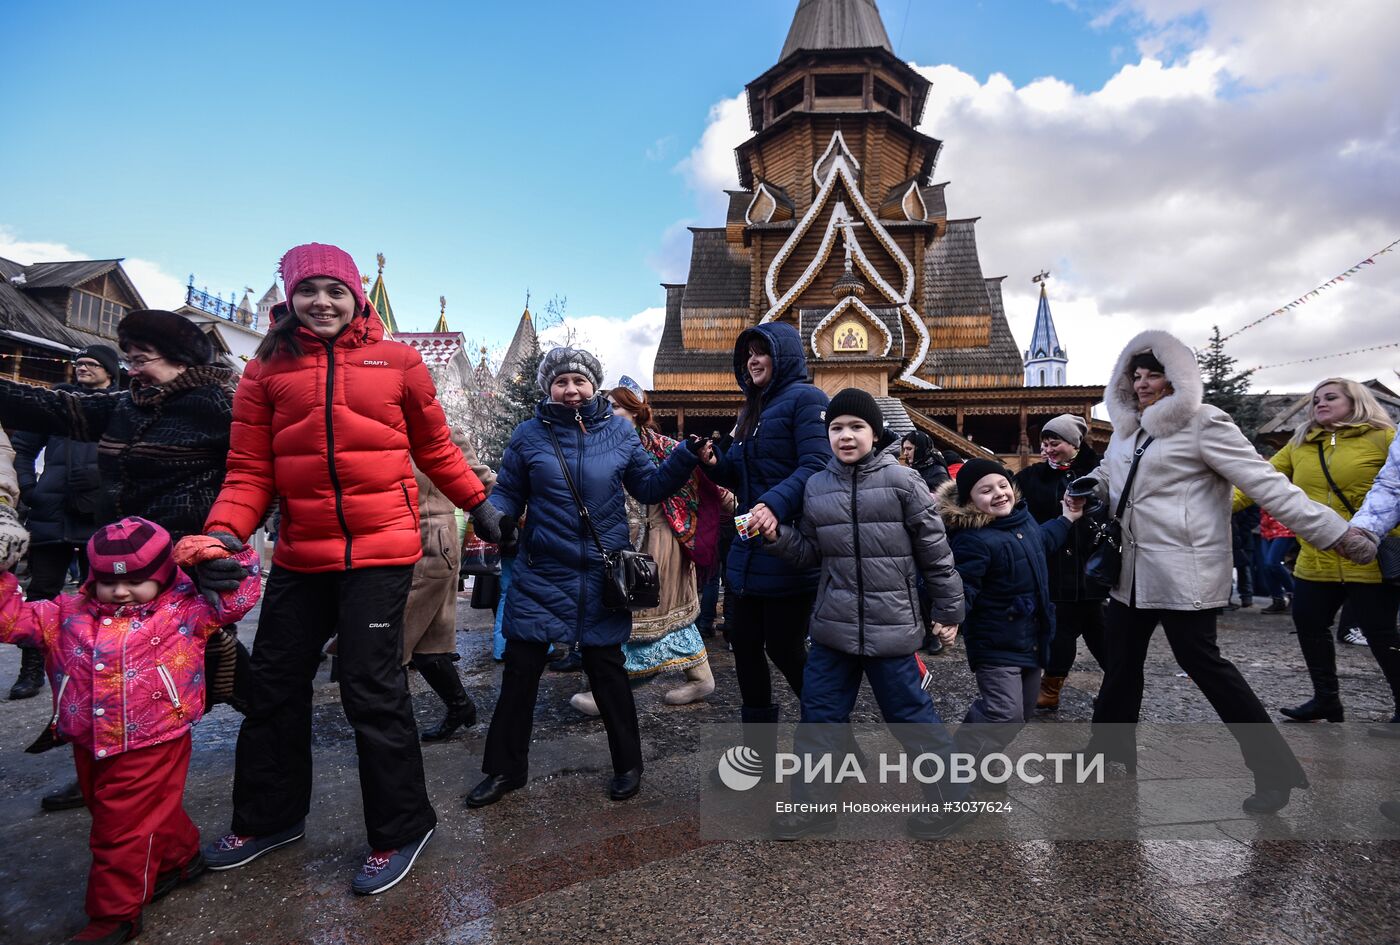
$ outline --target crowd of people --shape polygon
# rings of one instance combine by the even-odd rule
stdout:
[[[1141,718],[1149,642],[1160,625],[1175,658],[1236,737],[1255,784],[1244,810],[1278,812],[1309,779],[1248,682],[1217,645],[1217,615],[1231,602],[1240,514],[1258,505],[1261,590],[1275,613],[1291,612],[1313,693],[1282,714],[1299,721],[1344,719],[1331,626],[1339,611],[1362,632],[1396,700],[1396,714],[1378,732],[1400,735],[1400,588],[1390,571],[1400,524],[1400,450],[1394,424],[1363,385],[1331,377],[1313,389],[1309,418],[1271,459],[1263,459],[1227,414],[1206,403],[1194,353],[1166,332],[1145,331],[1124,347],[1106,390],[1113,437],[1100,458],[1085,417],[1057,416],[1040,429],[1041,461],[1014,473],[992,457],[946,454],[921,430],[896,439],[874,397],[853,387],[829,396],[809,382],[801,335],[788,323],[761,323],[736,338],[733,371],[745,399],[732,435],[670,439],[657,429],[642,387],[626,378],[606,389],[604,368],[590,352],[561,346],[541,358],[535,414],[516,428],[496,470],[485,467],[443,413],[427,370],[414,348],[388,339],[350,256],[332,245],[304,244],[280,260],[287,298],[241,378],[217,363],[206,335],[173,312],[135,311],[119,324],[118,350],[96,344],[76,353],[75,384],[43,389],[0,379],[0,475],[0,640],[24,647],[12,700],[53,687],[54,716],[32,750],[72,744],[77,782],[43,799],[47,808],[86,805],[92,814],[86,926],[72,942],[124,942],[141,931],[143,907],[208,870],[232,870],[304,837],[312,795],[312,683],[328,643],[334,641],[342,708],[355,733],[368,853],[350,884],[356,894],[384,893],[407,875],[438,824],[425,784],[420,741],[442,741],[478,719],[456,669],[456,608],[463,513],[502,556],[500,683],[469,808],[485,808],[525,785],[540,678],[553,657],[579,663],[588,683],[570,702],[603,722],[613,766],[607,796],[623,802],[642,791],[644,752],[632,687],[664,673],[681,675],[663,701],[678,706],[704,699],[716,686],[708,652],[721,589],[746,745],[762,759],[775,757],[781,685],[799,701],[798,748],[840,750],[831,732],[849,721],[864,678],[887,722],[916,724],[909,749],[950,750],[918,659],[961,640],[978,688],[957,738],[976,752],[1002,746],[1036,713],[1054,717],[1081,639],[1104,671],[1088,747],[1136,772],[1132,724]],[[241,711],[229,831],[203,846],[182,805],[193,725],[214,700]],[[414,668],[443,703],[442,722],[417,731],[406,669]],[[907,831],[920,840],[948,837],[973,815],[961,810],[911,816]],[[834,814],[802,812],[775,818],[772,833],[785,841],[833,829]],[[275,514],[277,538],[268,573],[248,542]],[[238,644],[233,625],[262,600],[252,654]],[[651,586],[655,599],[629,601],[628,577]],[[956,799],[966,787],[928,785],[934,799]],[[1100,563],[1106,540],[1118,552],[1116,572]],[[12,571],[28,557],[29,585],[23,593]]]

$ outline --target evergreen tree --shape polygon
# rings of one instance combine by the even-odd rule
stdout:
[[[1217,326],[1213,326],[1211,339],[1206,347],[1196,354],[1204,383],[1203,400],[1229,414],[1252,442],[1262,419],[1260,399],[1250,394],[1250,379],[1254,370],[1236,371],[1237,359],[1226,353],[1224,341]]]
[[[501,454],[507,444],[514,430],[518,425],[534,416],[535,409],[542,396],[537,383],[537,374],[543,355],[542,349],[537,343],[532,350],[527,351],[521,359],[519,366],[514,376],[499,378]]]

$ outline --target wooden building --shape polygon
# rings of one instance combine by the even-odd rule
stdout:
[[[666,286],[666,321],[655,364],[651,404],[669,431],[730,429],[741,403],[733,365],[735,338],[754,323],[787,320],[801,333],[814,383],[831,393],[845,386],[859,386],[880,398],[889,425],[901,432],[919,426],[945,447],[967,454],[991,451],[1024,458],[1042,422],[1061,412],[1089,413],[1102,396],[1102,387],[1023,389],[1024,362],[1002,309],[1001,279],[984,276],[976,247],[976,218],[949,218],[943,184],[932,180],[941,142],[916,130],[931,86],[928,80],[894,54],[874,0],[800,0],[778,63],[746,87],[752,136],[735,150],[741,189],[729,192],[728,218],[722,227],[694,228],[688,282]]]
[[[72,380],[71,359],[78,349],[97,342],[116,347],[117,325],[128,312],[146,308],[145,302],[121,266],[121,259],[42,262],[26,265],[0,258],[0,374],[11,379],[47,386]]]

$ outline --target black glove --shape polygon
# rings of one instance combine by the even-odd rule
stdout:
[[[202,562],[196,566],[195,580],[203,592],[225,592],[237,589],[248,575],[244,566],[234,559],[230,557]],[[209,532],[209,537],[218,539],[232,554],[244,551],[244,543],[231,534],[221,531]]]
[[[503,529],[502,514],[490,501],[484,501],[469,512],[476,535],[488,543],[500,545]]]
[[[499,531],[498,549],[502,557],[515,557],[518,553],[518,547],[519,529],[516,521],[503,519],[500,524]]]

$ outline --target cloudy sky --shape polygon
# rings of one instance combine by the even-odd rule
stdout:
[[[0,209],[0,254],[14,259],[121,255],[151,304],[175,304],[190,271],[212,290],[266,289],[281,250],[305,238],[343,243],[368,271],[376,251],[386,252],[390,290],[405,327],[429,329],[443,293],[453,325],[492,345],[506,341],[529,287],[536,297],[567,295],[571,326],[616,371],[647,380],[661,320],[659,281],[684,281],[689,226],[722,220],[721,189],[734,185],[733,147],[747,136],[741,89],[775,60],[795,4],[790,0],[718,0],[704,4],[526,4],[483,12],[474,6],[242,5],[215,14],[140,2],[74,21],[58,4],[20,4],[0,42],[25,121],[9,123],[0,165],[8,190]],[[881,7],[895,49],[934,83],[921,130],[946,142],[934,177],[947,181],[950,214],[976,217],[985,274],[1003,276],[1013,331],[1024,344],[1035,308],[1030,275],[1050,268],[1052,305],[1075,383],[1101,383],[1118,347],[1141,327],[1166,327],[1199,344],[1217,323],[1227,332],[1291,300],[1400,237],[1400,103],[1393,82],[1400,51],[1400,4],[1342,0],[1065,0],[1037,3],[884,0]],[[1239,335],[1229,346],[1244,366],[1268,365],[1400,341],[1400,251],[1298,308]],[[1394,380],[1400,348],[1260,371],[1256,389],[1296,389],[1330,373]],[[349,36],[337,43],[318,8]]]

